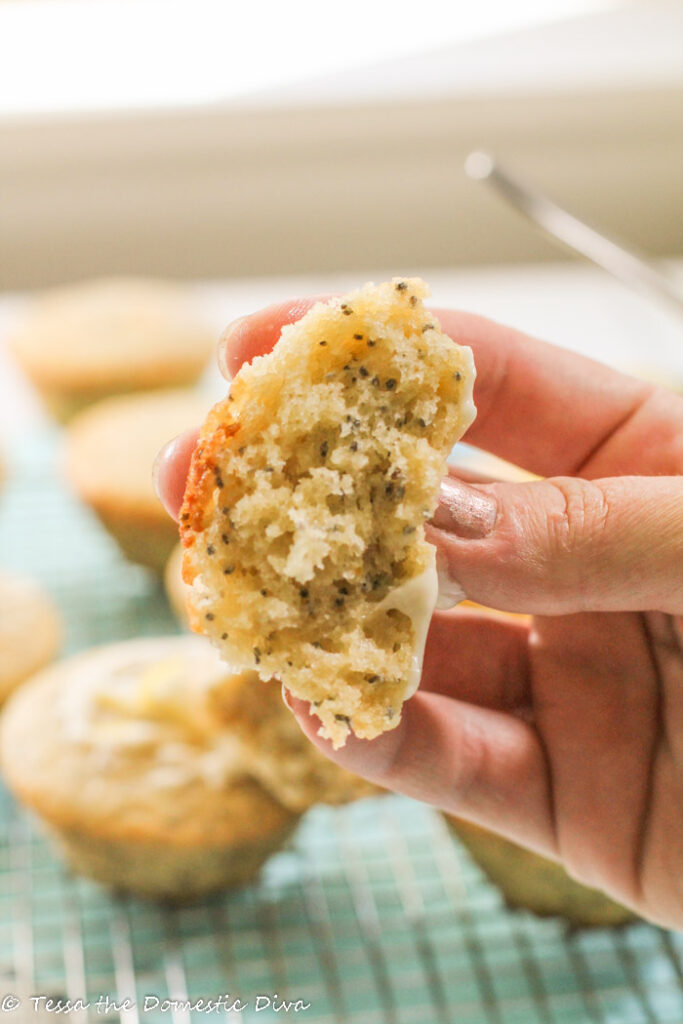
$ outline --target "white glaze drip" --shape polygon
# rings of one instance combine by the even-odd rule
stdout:
[[[374,612],[396,609],[409,617],[413,625],[413,650],[404,699],[412,697],[418,688],[422,672],[425,645],[430,622],[437,603],[438,591],[438,582],[435,557],[436,549],[431,547],[430,563],[422,572],[389,592],[375,608]]]

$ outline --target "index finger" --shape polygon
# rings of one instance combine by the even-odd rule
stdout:
[[[271,350],[279,338],[283,326],[296,322],[317,302],[330,300],[331,295],[322,295],[315,297],[308,297],[272,305],[264,308],[248,316],[236,320],[227,327],[219,343],[219,363],[230,377],[235,376],[244,362],[248,362],[257,356],[265,354]]]
[[[467,442],[526,468],[540,476],[567,475],[605,476],[619,473],[674,474],[681,471],[680,437],[683,432],[683,400],[585,357],[541,341],[477,315],[438,308],[434,311],[444,330],[455,342],[472,347],[477,371],[474,394],[478,414],[466,437]],[[224,365],[233,376],[244,362],[272,350],[283,326],[301,318],[316,303],[330,296],[317,296],[278,304],[264,309],[231,325],[222,340]]]
[[[675,475],[682,470],[683,398],[622,373],[592,359],[539,340],[476,315],[448,310],[435,310],[445,332],[458,343],[472,346],[477,374],[474,394],[477,416],[466,437],[467,442],[517,464],[540,476],[581,475],[591,478],[615,475]]]

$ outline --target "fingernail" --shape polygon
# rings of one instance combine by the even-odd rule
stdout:
[[[436,557],[436,565],[438,581],[438,594],[436,608],[440,610],[448,610],[467,598],[466,594],[456,579],[453,578],[449,570],[448,558],[437,548]]]
[[[495,526],[498,508],[495,497],[477,488],[472,487],[453,477],[447,477],[442,480],[439,502],[431,523],[438,528],[466,539],[482,539],[489,535]]]
[[[241,317],[234,320],[226,327],[221,336],[217,350],[217,359],[218,367],[223,377],[229,381],[232,380],[233,375],[229,366],[227,354],[228,345],[241,330],[243,325],[246,321],[247,317]]]
[[[152,466],[152,481],[154,489],[161,502],[172,517],[177,518],[182,502],[192,454],[198,434],[197,430],[188,430],[178,435],[161,448],[154,459]]]
[[[284,684],[282,684],[281,691],[283,701],[287,708],[291,711],[293,710],[292,705],[290,699],[290,695]]]
[[[173,451],[178,438],[176,437],[164,445],[157,453],[154,459],[152,470],[152,480],[155,492],[158,498],[163,501],[162,492],[162,483],[166,468],[173,455]]]

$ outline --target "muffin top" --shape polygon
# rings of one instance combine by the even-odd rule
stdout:
[[[71,388],[111,388],[152,387],[172,383],[200,370],[209,357],[215,342],[214,333],[202,320],[181,286],[161,281],[129,278],[95,280],[49,291],[36,301],[10,340],[10,345],[25,368],[47,386]]]
[[[210,824],[207,840],[222,832],[258,832],[263,805],[273,802],[291,812],[303,810],[324,794],[322,784],[315,785],[318,753],[299,732],[283,704],[277,687],[266,688],[256,677],[236,676],[204,639],[188,636],[133,640],[91,649],[38,674],[9,704],[1,725],[0,756],[10,787],[35,810],[60,827],[82,827],[84,820],[104,834],[148,835],[151,829],[173,828],[174,834],[197,840]],[[225,699],[217,701],[214,694],[237,691],[256,685],[272,726],[255,737],[245,714],[225,712]],[[286,745],[278,736],[277,717],[292,723],[297,733]],[[278,781],[281,771],[288,783]]]

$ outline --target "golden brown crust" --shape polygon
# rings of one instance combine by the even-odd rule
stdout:
[[[209,520],[214,506],[212,496],[215,483],[219,455],[234,446],[231,442],[240,432],[240,423],[232,416],[233,400],[227,398],[212,409],[202,428],[198,442],[194,450],[179,519],[181,538],[184,547],[190,547],[194,544],[196,532],[200,532]],[[183,578],[186,583],[192,583],[195,574],[187,563],[183,564]]]

